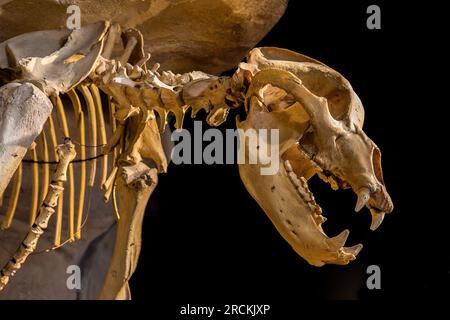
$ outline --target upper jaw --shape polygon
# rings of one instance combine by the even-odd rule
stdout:
[[[367,175],[364,180],[357,183],[348,181],[339,173],[332,169],[327,169],[326,161],[320,161],[320,157],[310,157],[306,151],[302,148],[301,144],[298,144],[298,150],[314,165],[315,171],[324,182],[329,183],[332,189],[336,190],[340,188],[345,189],[352,188],[357,196],[357,202],[355,207],[355,211],[358,212],[365,206],[370,211],[372,218],[370,228],[373,232],[380,226],[383,221],[385,214],[390,214],[393,210],[393,204],[391,199],[385,188],[384,184],[374,179],[370,179]]]

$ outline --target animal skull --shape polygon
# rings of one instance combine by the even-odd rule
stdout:
[[[251,194],[264,210],[278,230],[297,252],[311,264],[320,266],[326,263],[345,264],[353,260],[363,246],[360,244],[350,247],[343,247],[350,231],[345,230],[334,238],[329,238],[323,231],[321,225],[326,220],[308,187],[308,180],[316,173],[334,189],[343,188],[352,188],[357,195],[356,212],[366,205],[372,215],[371,229],[375,230],[381,223],[385,213],[390,213],[393,209],[393,205],[384,185],[381,167],[381,155],[379,149],[362,131],[363,109],[360,101],[348,82],[340,74],[328,67],[301,55],[276,48],[261,48],[253,50],[250,54],[248,64],[241,64],[242,72],[252,72],[251,84],[246,95],[246,105],[248,112],[247,120],[237,123],[240,129],[279,129],[280,171],[277,175],[265,176],[259,174],[260,165],[240,164],[239,169],[242,180]],[[241,147],[248,149],[248,143],[241,140]],[[277,143],[267,140],[268,144]]]

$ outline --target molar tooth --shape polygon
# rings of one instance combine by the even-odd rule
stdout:
[[[300,186],[300,181],[297,176],[294,172],[290,172],[288,173],[290,180],[291,178],[292,183],[296,186]]]
[[[327,218],[319,214],[316,214],[315,216],[315,220],[317,224],[321,224],[325,222],[326,222]]]
[[[293,169],[289,161],[290,160],[285,160],[284,164],[287,172],[290,173],[288,172],[293,172]]]

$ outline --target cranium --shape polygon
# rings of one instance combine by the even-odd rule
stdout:
[[[351,188],[357,195],[356,212],[365,206],[370,209],[372,216],[371,230],[375,230],[381,223],[385,214],[392,211],[393,205],[384,185],[381,167],[381,153],[373,141],[369,139],[362,130],[364,114],[361,102],[346,79],[330,68],[307,57],[285,50],[274,48],[257,48],[249,54],[248,64],[241,64],[242,73],[251,71],[253,77],[246,96],[247,119],[237,124],[242,129],[279,129],[280,171],[277,175],[269,176],[260,175],[259,170],[260,165],[243,164],[239,166],[241,178],[251,194],[270,218],[278,230],[294,249],[300,255],[313,265],[320,266],[326,263],[345,264],[353,260],[362,247],[361,243],[352,247],[343,247],[350,231],[345,230],[334,238],[329,238],[323,231],[321,225],[326,220],[308,187],[307,181],[316,173],[334,189],[343,188]],[[248,148],[248,142],[241,141],[242,148]],[[261,143],[276,143],[269,140]]]

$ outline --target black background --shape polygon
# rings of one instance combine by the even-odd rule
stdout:
[[[449,251],[438,249],[437,227],[445,214],[431,205],[431,194],[438,188],[428,183],[429,175],[442,164],[427,161],[434,151],[427,147],[428,137],[436,132],[427,120],[427,110],[433,107],[422,94],[423,71],[433,62],[425,57],[431,40],[424,30],[428,8],[404,2],[395,7],[387,2],[347,1],[325,2],[291,0],[284,16],[258,46],[275,46],[290,49],[318,59],[343,74],[350,82],[364,104],[366,113],[364,131],[381,149],[385,181],[395,206],[393,213],[387,216],[378,231],[370,232],[370,214],[365,208],[357,215],[353,210],[357,197],[349,190],[335,192],[316,178],[310,186],[328,219],[324,226],[325,232],[332,237],[347,227],[351,230],[347,245],[363,243],[364,247],[357,260],[345,266],[312,267],[296,254],[277,232],[258,204],[250,197],[239,177],[237,165],[170,165],[168,173],[160,176],[159,184],[151,198],[144,221],[142,250],[137,270],[130,282],[133,299],[147,301],[155,306],[169,302],[175,307],[187,304],[226,304],[239,303],[298,304],[305,299],[340,299],[419,298],[442,297],[442,288],[448,290],[448,274],[445,270]],[[382,30],[368,30],[366,26],[366,7],[377,3],[381,8]],[[381,267],[381,290],[366,290],[366,268],[373,263]],[[235,128],[233,112],[221,129]],[[186,128],[192,128],[192,120],[187,116]],[[198,119],[205,119],[202,113]]]

